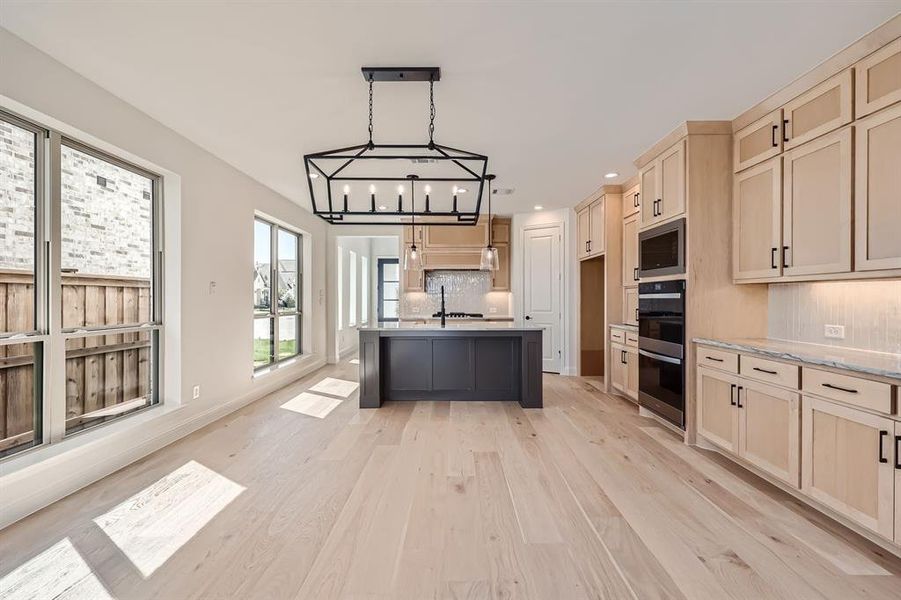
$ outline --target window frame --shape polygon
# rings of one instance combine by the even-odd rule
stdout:
[[[252,353],[252,362],[254,373],[262,372],[295,360],[303,354],[302,336],[303,330],[303,234],[260,215],[254,215],[254,225],[258,222],[265,224],[270,228],[269,312],[264,314],[252,306],[252,317],[254,326],[257,321],[268,320],[269,326],[269,362],[255,366],[255,349]],[[294,237],[295,247],[295,308],[283,310],[279,306],[279,262],[284,259],[279,256],[278,241],[280,231],[286,233]],[[280,357],[279,347],[280,341],[280,320],[284,317],[295,317],[295,353]],[[255,345],[256,338],[255,333],[252,339]]]
[[[387,264],[396,264],[398,267],[398,292],[400,289],[400,258],[377,258],[377,316],[378,322],[398,322],[400,317],[388,318],[384,317],[384,303],[386,300],[384,297],[384,283],[386,283],[384,276],[384,266]],[[400,293],[398,293],[398,299],[386,301],[397,303],[398,311],[399,316],[400,302]],[[389,281],[391,284],[395,281]]]

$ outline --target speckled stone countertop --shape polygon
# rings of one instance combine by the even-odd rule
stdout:
[[[617,329],[620,329],[628,331],[637,332],[639,326],[631,324],[610,324],[609,327]]]
[[[755,354],[777,359],[789,360],[812,365],[825,366],[855,372],[897,379],[901,385],[901,354],[884,353],[799,342],[762,338],[726,339],[693,338],[695,343],[731,350]]]

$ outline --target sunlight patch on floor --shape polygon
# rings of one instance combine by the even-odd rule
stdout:
[[[309,416],[320,418],[324,418],[343,401],[337,398],[332,398],[307,392],[303,392],[282,405],[281,408],[289,410]]]
[[[195,461],[191,461],[120,504],[94,521],[132,562],[145,578],[151,575],[244,490],[245,488]]]
[[[0,600],[112,600],[112,597],[73,545],[69,538],[65,538],[56,544],[30,560],[0,579]]]
[[[359,386],[357,382],[327,377],[322,380],[310,388],[309,391],[314,392],[347,398],[356,391]]]

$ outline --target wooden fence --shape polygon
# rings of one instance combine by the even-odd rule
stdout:
[[[150,332],[113,333],[66,340],[66,392],[67,428],[74,427],[87,420],[112,415],[123,409],[142,405],[150,391]],[[150,321],[150,283],[142,280],[63,274],[63,328],[135,324]],[[34,361],[34,344],[0,345],[0,450],[29,441],[33,435]],[[34,309],[33,286],[30,275],[6,271],[0,273],[0,331],[32,330]]]

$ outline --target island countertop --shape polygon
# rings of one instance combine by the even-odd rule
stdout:
[[[520,321],[475,321],[466,320],[462,321],[448,321],[445,327],[440,326],[440,322],[417,323],[413,322],[385,322],[372,325],[357,327],[360,332],[371,331],[420,331],[424,332],[483,331],[504,331],[508,332],[521,331],[533,331],[542,330],[539,326],[524,324]]]

